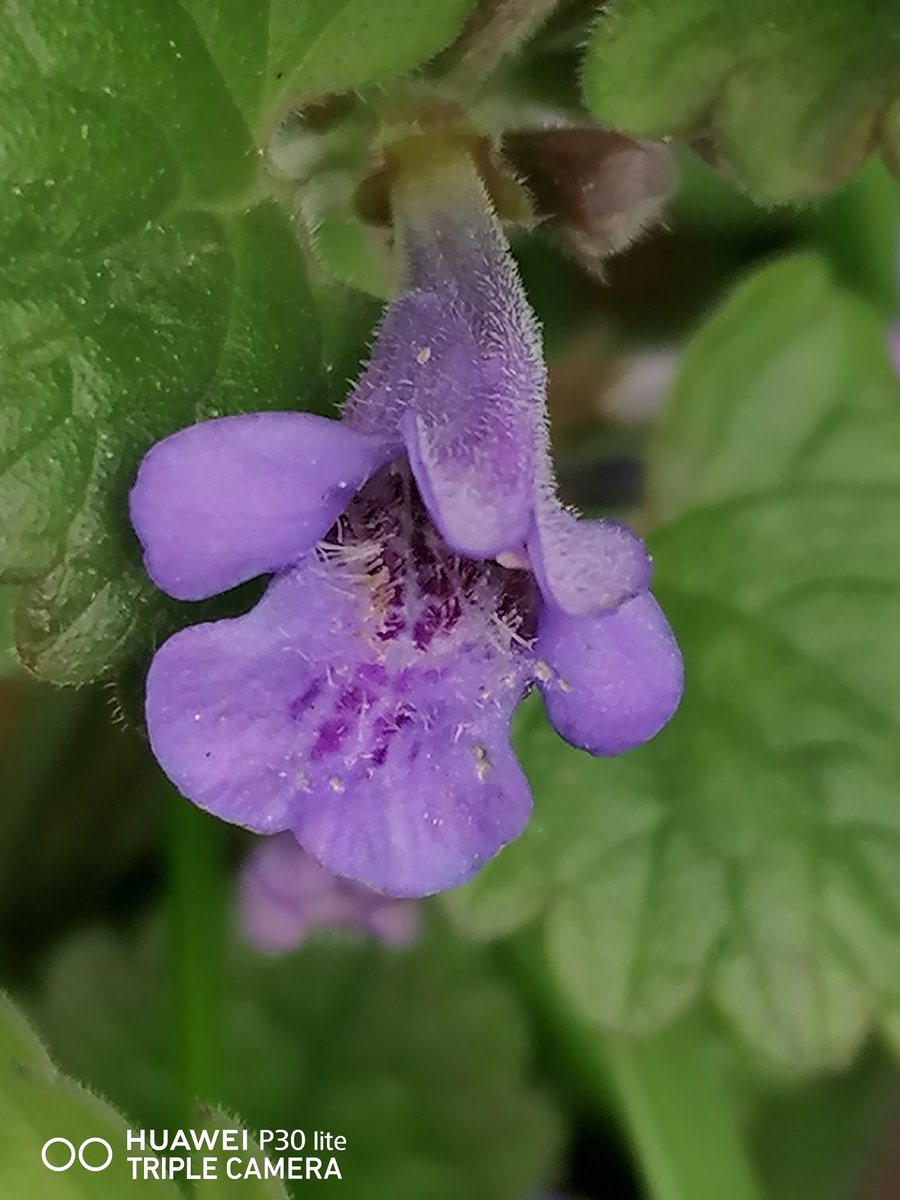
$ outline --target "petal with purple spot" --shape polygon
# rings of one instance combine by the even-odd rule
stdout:
[[[317,619],[328,630],[328,614],[320,605],[308,604],[299,580],[309,572],[302,570],[275,579],[257,606],[243,617],[192,626],[173,635],[155,654],[147,677],[145,710],[151,747],[164,771],[183,794],[206,811],[258,833],[269,834],[288,829],[305,765],[305,745],[297,735],[296,718],[304,713],[325,687],[315,657]]]
[[[529,787],[510,747],[506,727],[509,717],[478,721],[478,715],[435,704],[431,695],[420,697],[429,708],[428,721],[416,720],[394,738],[383,763],[369,778],[353,776],[331,795],[319,793],[302,808],[294,830],[302,844],[325,866],[390,896],[423,897],[461,884],[523,830],[531,810]]]
[[[645,593],[605,616],[573,617],[547,606],[542,614],[534,651],[537,658],[535,674],[550,720],[563,739],[595,755],[617,755],[652,738],[670,719],[679,705],[683,686],[683,661],[667,620],[652,595]]]
[[[154,753],[176,786],[195,803],[222,818],[265,834],[291,828],[305,849],[331,871],[389,895],[417,897],[461,882],[523,829],[531,805],[527,785],[508,744],[508,723],[525,685],[523,667],[483,609],[479,583],[461,579],[455,595],[416,594],[412,576],[392,582],[383,559],[368,564],[350,548],[336,559],[308,555],[293,572],[276,578],[256,608],[240,619],[192,627],[173,636],[156,654],[147,682],[147,722]],[[410,562],[422,571],[424,549],[410,550]]]
[[[289,567],[328,531],[361,484],[398,449],[387,440],[356,431],[337,421],[305,413],[275,412],[221,418],[191,426],[155,444],[143,461],[130,498],[131,519],[144,549],[146,569],[160,588],[181,600],[203,599],[260,574]]]

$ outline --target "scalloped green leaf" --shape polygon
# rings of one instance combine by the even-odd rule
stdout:
[[[0,13],[0,174],[0,246],[5,264],[0,297],[0,581],[23,585],[17,624],[20,653],[30,668],[51,681],[77,683],[120,672],[184,619],[186,610],[158,596],[145,578],[125,511],[128,488],[144,451],[157,439],[204,416],[280,407],[326,411],[341,398],[359,362],[373,321],[370,306],[322,281],[285,206],[273,200],[258,148],[287,104],[325,88],[350,89],[413,69],[456,34],[470,0],[439,0],[427,7],[404,0],[273,0],[269,7],[224,0],[82,0],[19,0]]]
[[[736,5],[717,0],[616,0],[603,11],[588,48],[583,77],[584,97],[599,121],[635,136],[697,138],[713,145],[716,156],[756,198],[770,202],[802,201],[836,187],[861,164],[874,146],[880,146],[892,171],[900,171],[900,26],[894,6],[877,0],[832,0],[827,6],[805,0],[750,0]]]
[[[122,1195],[174,1200],[181,1194],[174,1184],[133,1180],[125,1155],[126,1122],[110,1105],[59,1073],[17,1009],[0,994],[0,1189],[5,1196],[52,1200],[120,1200]],[[76,1163],[69,1171],[50,1172],[42,1163],[41,1150],[49,1138],[67,1138],[78,1148],[86,1138],[105,1138],[113,1152],[108,1169],[89,1173]],[[48,1160],[59,1165],[66,1161],[67,1147],[59,1146],[47,1149]],[[96,1144],[84,1151],[89,1162],[100,1163],[107,1151]]]
[[[781,1070],[804,1071],[842,1064],[855,1052],[875,1010],[896,1011],[900,987],[900,746],[897,714],[900,710],[900,389],[891,369],[879,316],[834,285],[819,261],[797,258],[770,267],[746,282],[692,344],[656,438],[650,468],[656,589],[684,650],[687,681],[684,703],[672,723],[650,745],[615,760],[595,760],[560,743],[534,712],[526,717],[517,743],[536,790],[537,814],[523,838],[448,901],[458,923],[479,937],[499,936],[531,921],[540,921],[554,971],[582,1010],[610,1029],[637,1034],[659,1028],[704,993],[764,1061]]]
[[[344,390],[366,331],[356,299],[339,298],[349,320],[336,340],[332,301],[313,292],[301,252],[275,206],[266,202],[224,222],[211,214],[187,213],[147,229],[120,249],[103,274],[94,271],[87,294],[75,285],[62,319],[84,320],[84,338],[56,349],[53,412],[46,414],[49,389],[33,367],[26,376],[32,393],[45,399],[22,412],[21,426],[5,442],[11,467],[0,479],[0,513],[35,514],[26,526],[9,519],[0,536],[0,552],[10,578],[39,577],[23,589],[19,620],[20,651],[33,671],[57,682],[81,682],[127,665],[190,610],[165,600],[147,580],[127,517],[127,492],[143,452],[161,436],[201,418],[237,412],[297,407],[322,410]]]
[[[0,1188],[5,1196],[27,1196],[31,1200],[118,1200],[123,1195],[174,1200],[183,1194],[176,1183],[145,1178],[128,1163],[127,1122],[106,1101],[60,1073],[19,1011],[0,993]],[[197,1183],[193,1193],[204,1200],[225,1200],[240,1196],[252,1200],[285,1200],[287,1194],[276,1178],[229,1180],[222,1156],[217,1157],[217,1178]],[[89,1138],[96,1142],[84,1150],[87,1163],[98,1167],[108,1153],[112,1156],[106,1169],[86,1170],[76,1161],[69,1170],[50,1171],[40,1157],[48,1139],[65,1138],[77,1149]],[[213,1109],[194,1126],[214,1130],[241,1130],[240,1124]],[[265,1157],[250,1138],[248,1151],[235,1153],[242,1166],[252,1160],[261,1166]],[[47,1161],[62,1167],[70,1152],[67,1146],[46,1147]],[[108,1150],[97,1142],[105,1140]]]
[[[230,949],[223,996],[226,1053],[219,1065],[222,1104],[239,1111],[250,1128],[324,1129],[348,1138],[340,1158],[342,1182],[324,1181],[318,1187],[339,1190],[351,1200],[459,1200],[520,1200],[546,1184],[557,1145],[557,1120],[545,1096],[527,1080],[528,1040],[524,1018],[511,992],[478,951],[432,923],[420,944],[401,953],[350,937],[320,938],[287,957],[267,960],[235,946]],[[53,966],[35,1015],[60,1061],[111,1094],[139,1123],[162,1127],[176,1100],[178,1083],[168,1067],[166,994],[161,988],[161,946],[156,935],[126,942],[102,933],[80,937],[65,947]],[[316,1190],[316,1180],[304,1180],[296,1194]],[[126,1054],[131,1062],[126,1076],[119,1065]]]
[[[382,82],[413,69],[439,52],[458,34],[475,0],[435,0],[424,6],[416,0],[271,0],[265,5],[246,4],[241,0],[182,0],[182,7],[190,14],[238,108],[252,127],[266,129],[290,104],[329,92],[344,91]]]
[[[443,49],[460,30],[475,0],[430,0],[426,6],[419,0],[307,0],[299,5],[292,0],[271,0],[270,21],[270,49],[264,93],[272,106],[277,108],[288,97],[348,89],[382,81],[411,69]]]

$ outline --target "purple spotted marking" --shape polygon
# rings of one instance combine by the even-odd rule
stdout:
[[[325,676],[320,676],[312,681],[304,690],[302,694],[290,702],[289,711],[291,718],[296,721],[303,719],[307,711],[311,707],[322,692],[325,685]]]

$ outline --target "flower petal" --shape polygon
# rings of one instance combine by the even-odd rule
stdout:
[[[529,560],[544,598],[554,607],[572,616],[609,613],[625,601],[647,590],[651,575],[651,562],[643,542],[624,525],[616,521],[580,519],[565,509],[554,499],[542,495],[537,502],[534,526],[527,542]]]
[[[328,531],[363,481],[398,449],[383,438],[365,435],[336,421],[306,413],[274,412],[222,418],[188,427],[156,444],[144,459],[130,498],[131,519],[143,546],[147,571],[160,588],[179,599],[198,601],[260,574],[289,567]]]
[[[647,593],[627,602],[614,613],[592,617],[570,617],[548,606],[542,614],[535,651],[538,661],[535,672],[549,718],[561,736],[574,745],[596,755],[614,755],[637,746],[655,736],[677,710],[683,687],[683,664],[677,644],[664,615],[652,595]]]
[[[460,722],[463,714],[438,707],[433,725],[412,724],[393,740],[387,761],[370,779],[356,778],[339,795],[311,797],[293,828],[299,840],[325,867],[391,896],[422,897],[462,884],[523,830],[532,809],[528,785],[510,747],[506,730],[478,727],[477,720],[466,727]]]
[[[475,327],[451,297],[422,291],[411,293],[391,305],[378,334],[368,368],[348,401],[343,418],[353,427],[369,433],[401,429],[419,489],[433,519],[448,544],[459,553],[474,559],[491,558],[524,542],[531,519],[536,434],[534,422],[542,419],[543,374],[538,353],[531,360],[484,349],[477,341]]]
[[[403,152],[398,157],[393,199],[396,232],[409,284],[430,299],[431,312],[415,318],[408,308],[409,330],[400,340],[410,360],[416,355],[418,386],[411,401],[402,408],[400,423],[420,492],[447,543],[465,557],[518,563],[527,553],[546,599],[564,612],[583,615],[608,611],[647,588],[650,576],[649,559],[641,542],[617,522],[579,522],[557,499],[546,420],[546,373],[542,359],[540,334],[499,221],[475,165],[463,155],[436,150],[425,169],[414,153],[415,170],[406,170]],[[398,345],[384,342],[387,357],[398,355]]]
[[[497,633],[486,616],[477,627],[475,610],[447,635],[424,630],[412,619],[401,636],[385,626],[381,578],[308,556],[292,573],[275,578],[260,603],[245,617],[181,630],[158,651],[148,676],[146,713],[151,743],[159,763],[183,794],[219,817],[265,834],[291,828],[305,849],[329,870],[391,896],[427,895],[461,882],[523,829],[531,805],[527,785],[508,744],[508,721],[525,685],[521,669],[497,648]]]
[[[425,171],[420,161],[410,173],[399,167],[393,195],[395,230],[409,285],[424,294],[440,297],[444,309],[432,319],[418,318],[419,378],[423,382],[402,421],[410,459],[423,499],[449,545],[468,558],[490,558],[522,547],[529,527],[538,452],[546,446],[546,376],[539,328],[527,300],[503,230],[475,166],[465,155],[437,153]],[[442,338],[455,348],[454,356],[437,352]]]
[[[305,761],[303,744],[298,744],[292,711],[299,710],[307,693],[316,686],[317,670],[297,643],[297,628],[308,610],[301,590],[288,588],[292,576],[279,576],[253,610],[240,618],[192,626],[173,635],[155,654],[147,677],[145,710],[150,744],[159,763],[180,792],[200,807],[225,820],[265,835],[288,829],[297,792],[297,781]],[[292,616],[283,605],[272,602],[289,591],[297,609]],[[308,629],[314,637],[313,621],[319,617],[327,630],[327,614],[313,605]]]

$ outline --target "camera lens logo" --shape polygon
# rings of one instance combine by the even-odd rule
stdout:
[[[91,1137],[84,1140],[77,1148],[69,1139],[62,1137],[53,1137],[44,1143],[41,1152],[41,1158],[44,1165],[48,1170],[58,1173],[68,1171],[74,1164],[76,1159],[85,1170],[96,1173],[105,1170],[112,1162],[113,1152],[110,1143],[101,1137]],[[91,1150],[92,1145],[99,1148]]]

